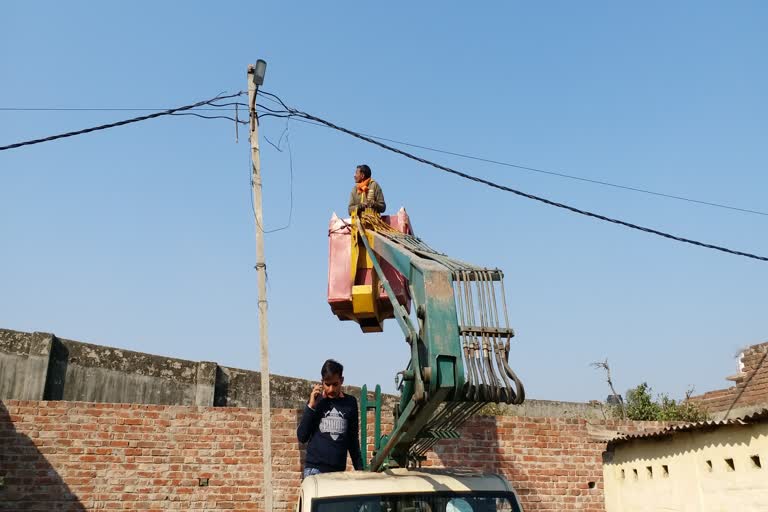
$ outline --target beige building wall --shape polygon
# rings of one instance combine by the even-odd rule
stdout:
[[[644,438],[618,443],[606,456],[604,468],[606,512],[648,512],[652,511],[685,512],[768,512],[768,423],[718,426],[709,431],[699,430],[676,433],[670,436]]]

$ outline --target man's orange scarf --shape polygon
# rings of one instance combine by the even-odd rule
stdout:
[[[370,177],[356,184],[357,189],[358,193],[362,194],[363,195],[367,195],[369,189],[370,181],[371,183],[371,179]]]

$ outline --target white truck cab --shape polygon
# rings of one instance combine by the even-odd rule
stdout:
[[[296,512],[522,512],[517,494],[506,479],[499,475],[456,469],[393,469],[377,473],[361,471],[328,473],[311,476],[304,479],[301,485]]]

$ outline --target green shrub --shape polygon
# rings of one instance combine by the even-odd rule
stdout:
[[[631,420],[650,421],[674,421],[695,422],[709,419],[708,414],[697,404],[689,399],[693,390],[688,391],[685,398],[679,402],[671,398],[666,394],[659,394],[655,401],[652,395],[652,390],[647,383],[643,382],[638,386],[627,391],[625,405],[626,417]],[[621,411],[617,405],[615,415],[621,418]]]

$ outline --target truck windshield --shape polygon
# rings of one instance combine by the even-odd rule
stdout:
[[[522,512],[514,494],[510,493],[429,493],[427,494],[401,494],[345,497],[315,500],[313,507],[313,512]]]

